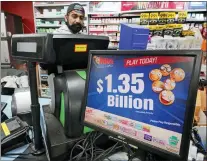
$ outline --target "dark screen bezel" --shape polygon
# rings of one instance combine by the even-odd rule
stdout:
[[[81,120],[84,124],[85,125],[94,129],[100,131],[116,138],[118,138],[118,136],[123,136],[127,142],[140,148],[144,150],[146,150],[159,155],[165,158],[172,159],[176,159],[187,160],[190,140],[190,136],[192,125],[195,107],[195,105],[199,80],[201,64],[202,52],[199,50],[158,50],[154,51],[150,50],[146,51],[137,51],[123,50],[119,51],[115,50],[116,51],[110,50],[93,50],[95,51],[90,51],[89,55],[88,64],[88,70],[87,74],[85,91],[84,95],[84,99],[82,105],[82,111]],[[130,56],[179,56],[194,57],[194,62],[193,69],[191,77],[191,81],[189,87],[188,95],[185,114],[185,120],[183,128],[183,132],[181,142],[180,151],[179,155],[167,151],[156,147],[146,143],[129,138],[124,135],[118,133],[114,133],[109,130],[101,128],[100,127],[90,123],[84,121],[85,112],[87,101],[87,97],[89,81],[90,72],[91,68],[92,58],[95,55],[101,56],[99,55],[110,56],[108,55],[116,56],[121,55],[121,56],[125,55]]]

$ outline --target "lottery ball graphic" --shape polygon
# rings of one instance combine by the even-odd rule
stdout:
[[[164,83],[160,81],[154,81],[152,84],[152,90],[157,93],[160,93],[163,89],[164,91]]]
[[[151,81],[157,81],[161,79],[162,78],[162,74],[160,70],[158,69],[154,69],[149,73],[149,77]]]
[[[95,63],[98,64],[100,64],[100,57],[94,56],[93,58]]]
[[[173,90],[175,88],[176,84],[174,80],[170,79],[166,79],[164,82],[164,88],[167,90]]]
[[[159,99],[162,104],[166,105],[170,105],[174,102],[175,98],[175,97],[172,91],[163,90],[159,95]]]
[[[160,69],[161,72],[163,76],[168,76],[170,73],[172,69],[170,65],[166,64],[165,64],[161,66]]]
[[[176,68],[172,70],[170,74],[170,78],[176,82],[180,82],[181,81],[185,78],[185,73],[183,69],[180,68]]]

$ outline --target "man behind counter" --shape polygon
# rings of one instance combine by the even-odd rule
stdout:
[[[65,24],[63,25],[59,28],[52,33],[58,33],[75,34],[80,34],[80,31],[83,29],[84,25],[85,10],[84,9],[79,3],[74,3],[68,6],[67,12],[65,16]],[[41,68],[48,71],[48,75],[52,73],[57,73],[57,67],[56,65],[44,64],[40,64]],[[69,67],[65,66],[62,68],[65,70],[72,68],[73,67]]]
[[[77,3],[74,3],[68,6],[67,12],[65,16],[65,25],[63,25],[58,29],[53,32],[54,33],[58,33],[75,34],[80,34],[80,31],[83,29],[84,25],[85,10],[84,9],[81,5]],[[48,86],[49,84],[50,91],[54,91],[54,84],[53,80],[55,76],[58,72],[57,66],[54,64],[40,64],[40,66],[43,70],[47,70],[48,72],[49,77],[48,78]],[[50,106],[53,113],[55,109],[55,96],[54,92],[51,92],[51,104]],[[73,68],[74,67],[68,66],[63,66],[63,70],[68,70]],[[69,52],[68,54],[70,54]]]

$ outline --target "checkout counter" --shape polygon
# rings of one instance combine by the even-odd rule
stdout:
[[[28,61],[30,81],[31,98],[33,122],[35,126],[36,130],[34,134],[35,139],[35,148],[38,152],[42,150],[41,139],[40,135],[43,135],[44,144],[48,161],[49,160],[57,160],[60,156],[64,158],[65,153],[74,145],[84,132],[84,130],[88,131],[87,127],[83,127],[79,121],[80,115],[79,114],[81,106],[81,102],[84,94],[86,71],[88,60],[88,54],[89,50],[102,50],[107,49],[109,41],[107,37],[86,36],[80,35],[70,35],[60,34],[56,35],[50,34],[33,34],[31,35],[14,35],[12,43],[13,56],[14,58]],[[47,64],[52,64],[59,67],[58,73],[54,79],[55,107],[55,112],[51,111],[48,105],[50,101],[49,99],[38,99],[35,83],[36,83],[36,76],[34,68],[36,62]],[[2,96],[9,104],[11,98]],[[9,110],[9,106],[8,106],[7,110]]]
[[[80,119],[81,104],[84,92],[86,72],[88,61],[88,54],[90,50],[104,50],[108,48],[109,38],[104,36],[73,35],[69,34],[31,34],[19,35],[17,34],[12,36],[12,55],[14,59],[28,61],[28,66],[31,100],[31,108],[33,121],[34,135],[34,148],[37,154],[41,154],[44,150],[42,143],[42,135],[44,142],[45,148],[48,160],[58,159],[59,156],[65,155],[76,141],[80,138],[84,131],[86,132],[91,130],[81,124]],[[54,112],[48,108],[42,108],[42,105],[46,103],[48,105],[50,101],[43,99],[38,99],[36,84],[37,84],[35,65],[40,62],[46,66],[52,65],[58,67],[58,72],[54,80],[54,91],[50,91],[55,93],[55,104],[55,108]],[[3,101],[10,100],[12,99],[5,96]],[[9,110],[9,105],[12,104],[8,101],[8,105],[7,109]],[[48,109],[45,112],[44,109]]]

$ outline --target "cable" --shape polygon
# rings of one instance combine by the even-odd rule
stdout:
[[[73,159],[72,156],[74,148],[75,150],[76,145],[77,145],[83,141],[85,139],[82,139],[76,143],[73,147],[70,154],[70,161],[74,160]]]
[[[93,132],[86,134],[83,139],[79,140],[72,148],[70,152],[70,161],[77,161],[84,160],[89,161],[87,160],[93,161],[97,161],[101,159],[102,158],[107,158],[105,157],[112,153],[119,148],[123,148],[123,145],[120,146],[119,143],[117,143],[105,150],[98,147],[97,146],[95,143],[97,139],[101,137],[104,134],[96,131],[93,131]],[[73,155],[75,151],[78,151],[78,154]]]
[[[111,153],[114,149],[119,148],[124,146],[115,147],[119,144],[118,141],[115,145],[109,148],[102,153],[97,157],[93,160],[96,161],[100,158],[104,156],[105,157]]]
[[[73,147],[70,153],[70,161],[75,160],[79,161],[81,159],[85,159],[87,161],[89,158],[90,156],[90,160],[93,161],[94,156],[98,155],[100,153],[104,151],[99,149],[94,145],[94,143],[102,134],[103,133],[99,134],[99,132],[95,131],[90,133],[89,133],[85,135],[85,139],[79,140]],[[75,156],[73,156],[73,153],[75,149],[82,150]],[[97,148],[100,151],[96,151]]]

